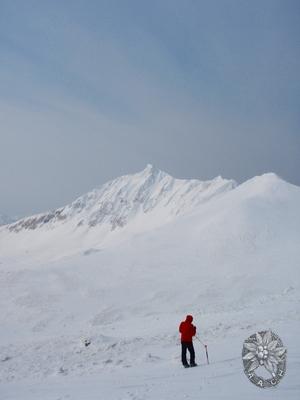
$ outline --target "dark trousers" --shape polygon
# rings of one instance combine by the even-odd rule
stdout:
[[[187,350],[189,351],[190,355],[190,364],[194,364],[195,362],[195,353],[194,349],[193,342],[181,342],[182,350],[182,357],[181,355],[182,363],[183,365],[187,364],[187,357],[186,359]]]

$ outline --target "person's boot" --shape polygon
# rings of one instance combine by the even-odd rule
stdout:
[[[190,364],[190,367],[196,367],[198,364],[194,362]]]
[[[182,365],[186,368],[189,368],[191,366],[187,363]]]

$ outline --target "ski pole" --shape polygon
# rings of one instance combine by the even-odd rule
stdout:
[[[199,340],[199,341],[205,348],[207,363],[208,364],[209,364],[209,360],[208,353],[207,345],[202,342],[198,336],[195,337]]]
[[[206,345],[202,342],[198,336],[196,336],[196,337],[201,344],[205,347]]]
[[[209,360],[208,355],[207,345],[205,345],[206,356],[207,360],[207,364],[209,364]]]

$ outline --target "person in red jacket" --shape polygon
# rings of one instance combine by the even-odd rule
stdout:
[[[191,315],[187,315],[185,321],[181,322],[179,327],[179,331],[181,334],[181,345],[182,349],[181,358],[183,366],[187,368],[191,366],[191,367],[198,366],[195,362],[195,353],[193,343],[193,338],[196,334],[196,328],[197,327],[192,324],[193,318]],[[188,364],[186,356],[187,350],[189,350],[190,356],[190,364]]]

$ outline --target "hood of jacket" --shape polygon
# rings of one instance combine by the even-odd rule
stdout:
[[[186,322],[192,323],[193,319],[193,316],[191,315],[187,315],[186,318]]]

